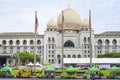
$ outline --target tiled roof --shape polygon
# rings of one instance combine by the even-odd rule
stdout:
[[[94,34],[97,36],[120,36],[120,31],[108,31],[98,34]]]
[[[0,37],[30,37],[31,35],[31,37],[35,35],[35,33],[31,32],[3,32],[5,33],[0,33]],[[43,37],[43,35],[38,34],[37,37],[39,36],[40,38],[40,36]]]
[[[7,32],[3,33],[0,33],[0,35],[34,35],[34,33],[32,32]]]

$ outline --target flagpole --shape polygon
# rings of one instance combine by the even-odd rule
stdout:
[[[64,36],[64,31],[63,27],[64,23],[63,24],[64,20],[63,9],[62,12],[62,74],[63,72],[64,68],[63,70],[64,66],[64,61],[63,60],[64,48],[63,44],[64,38],[63,39]]]
[[[91,10],[89,10],[89,22],[90,34],[90,67],[92,67],[92,41],[91,30],[92,30],[91,25]]]
[[[36,65],[36,57],[37,51],[36,47],[37,47],[36,41],[37,29],[36,19],[37,17],[37,11],[35,11],[35,37],[34,35],[35,42],[35,46],[34,59],[34,72],[35,74],[36,67],[35,63]]]

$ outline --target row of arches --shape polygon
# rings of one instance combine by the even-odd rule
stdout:
[[[64,58],[81,58],[81,55],[79,53],[78,55],[72,54],[74,55],[67,54],[69,55],[64,55]],[[57,57],[58,58],[60,59],[62,56],[58,54]]]
[[[105,41],[105,45],[109,45],[110,44],[110,40],[106,39]],[[117,45],[117,40],[115,39],[113,39],[112,42],[113,45]],[[102,45],[103,43],[103,42],[100,38],[98,41],[98,45]]]
[[[21,41],[19,40],[17,40],[15,41],[16,45],[20,45],[21,43]],[[23,45],[27,45],[28,41],[27,40],[23,40],[22,43]],[[14,40],[13,42],[13,40],[10,40],[8,41],[9,45],[13,45]],[[34,44],[36,42],[33,40],[31,40],[29,41],[30,45]],[[7,43],[6,39],[5,41],[4,39],[2,42],[2,45],[6,45]],[[37,44],[40,45],[41,43],[41,41],[39,40],[37,40]]]

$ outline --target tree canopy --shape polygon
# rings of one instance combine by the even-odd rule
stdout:
[[[25,62],[25,64],[29,62],[34,62],[34,54],[33,54],[26,52],[21,52],[17,53],[20,60],[20,63],[21,61],[23,65]],[[40,61],[40,56],[36,55],[36,61]]]
[[[120,52],[111,52],[109,53],[101,54],[96,57],[98,58],[120,58]]]

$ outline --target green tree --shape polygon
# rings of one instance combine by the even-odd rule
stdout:
[[[1,54],[8,54],[6,52],[2,52]]]
[[[120,52],[111,52],[109,53],[101,54],[96,57],[98,58],[120,58]]]
[[[22,65],[26,64],[30,62],[34,62],[34,54],[33,54],[26,52],[20,52],[18,53],[17,53],[21,63],[22,63]],[[37,54],[36,57],[36,61],[40,61],[40,58]]]

